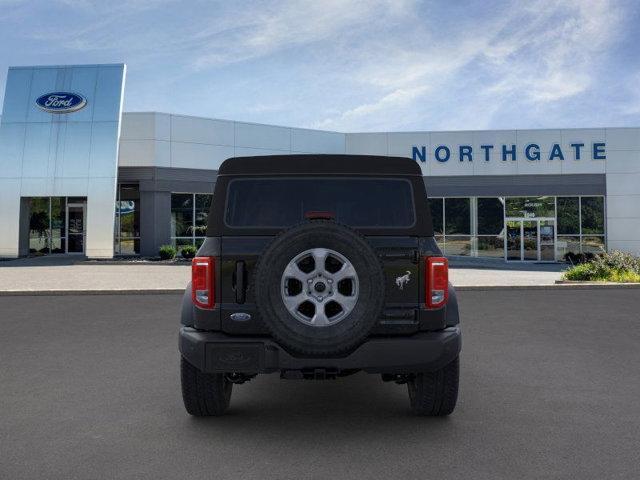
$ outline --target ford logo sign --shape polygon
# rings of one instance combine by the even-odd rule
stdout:
[[[52,93],[48,93],[37,98],[36,105],[42,110],[49,113],[62,114],[75,112],[85,107],[87,102],[86,98],[79,94],[67,92],[54,92]]]

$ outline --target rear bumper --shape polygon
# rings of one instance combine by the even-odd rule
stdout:
[[[312,371],[320,369],[338,372],[351,369],[363,370],[370,373],[386,373],[397,374],[437,370],[454,360],[461,350],[461,332],[459,327],[451,327],[435,332],[423,332],[404,337],[389,337],[371,338],[348,355],[339,357],[308,358],[293,356],[269,338],[230,336],[222,333],[201,331],[188,327],[181,327],[180,331],[179,348],[182,355],[188,362],[204,372],[233,372],[249,374],[285,371]]]

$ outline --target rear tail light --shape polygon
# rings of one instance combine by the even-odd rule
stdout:
[[[426,293],[426,304],[427,308],[439,308],[446,304],[448,297],[448,262],[446,258],[442,257],[428,257],[425,259]]]
[[[215,257],[195,257],[192,261],[192,300],[195,305],[201,308],[208,309],[212,309],[215,304],[215,284],[214,280],[215,270]]]

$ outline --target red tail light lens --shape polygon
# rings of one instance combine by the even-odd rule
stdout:
[[[215,258],[211,257],[195,257],[192,261],[192,300],[195,306],[205,309],[212,309],[215,304],[215,286],[214,282],[215,268]]]
[[[439,308],[446,304],[448,297],[448,262],[446,258],[442,257],[427,257],[425,265],[426,279],[426,304],[427,308]]]

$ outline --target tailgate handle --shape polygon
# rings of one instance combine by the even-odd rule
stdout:
[[[409,259],[413,263],[418,263],[419,259],[419,250],[409,250],[411,251],[403,250],[405,251],[399,250],[401,251],[384,251],[381,253],[379,255],[381,259],[394,260]]]
[[[245,303],[246,291],[246,279],[245,262],[243,261],[236,262],[235,279],[235,293],[236,303],[242,304]]]

